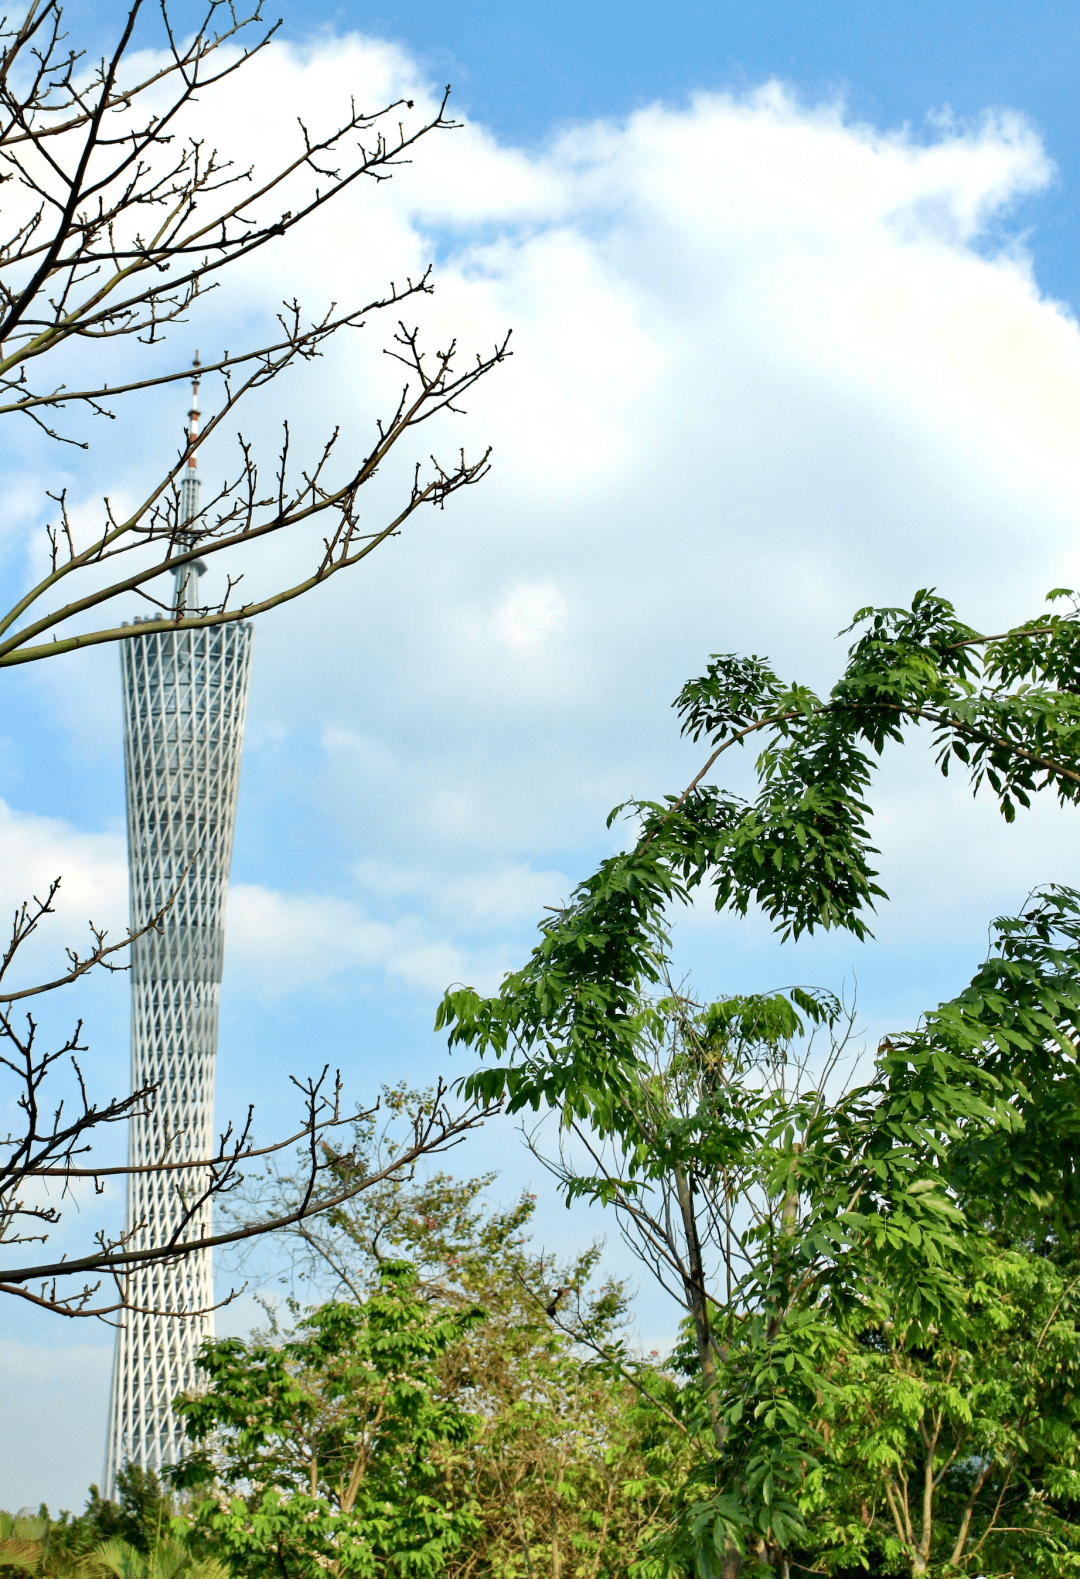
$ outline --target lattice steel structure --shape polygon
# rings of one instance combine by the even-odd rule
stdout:
[[[214,629],[159,632],[121,642],[131,929],[136,930],[161,908],[192,861],[159,935],[151,932],[132,945],[132,1089],[160,1082],[151,1113],[130,1120],[128,1161],[134,1165],[212,1155],[215,1069],[226,894],[230,867],[251,652],[251,626],[239,623]],[[194,1382],[194,1359],[200,1342],[213,1333],[212,1255],[207,1249],[173,1264],[156,1263],[131,1274],[130,1305],[117,1332],[104,1477],[105,1496],[114,1495],[118,1471],[129,1461],[156,1471],[181,1457],[184,1437],[173,1411],[173,1399]],[[127,1228],[135,1248],[167,1243],[189,1201],[206,1185],[196,1171],[132,1174],[128,1183]],[[197,516],[199,484],[193,456],[181,481],[182,522]],[[198,564],[176,574],[176,607],[187,607],[189,581],[203,570]],[[184,1230],[184,1239],[210,1232],[210,1205],[206,1202]],[[197,370],[190,433],[197,424]]]

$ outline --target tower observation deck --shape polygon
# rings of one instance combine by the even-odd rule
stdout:
[[[151,632],[121,642],[130,924],[137,931],[162,907],[188,868],[160,931],[147,933],[131,946],[131,1060],[133,1089],[158,1082],[157,1098],[130,1120],[128,1156],[133,1166],[211,1156],[213,1149],[214,1088],[225,913],[251,655],[251,625],[240,622],[216,628]],[[181,1458],[184,1436],[172,1400],[195,1382],[194,1358],[203,1339],[213,1334],[212,1257],[208,1248],[178,1261],[137,1267],[130,1277],[129,1301],[116,1334],[103,1493],[114,1496],[118,1473],[128,1461],[155,1472]],[[129,1175],[126,1225],[133,1249],[166,1243],[181,1219],[185,1201],[205,1187],[205,1176],[197,1170]],[[199,507],[199,482],[193,453],[181,478],[181,523],[195,520]],[[176,612],[187,609],[189,588],[204,568],[195,561],[176,570]],[[210,1203],[205,1204],[182,1231],[188,1241],[210,1234]],[[198,432],[198,357],[188,435]]]

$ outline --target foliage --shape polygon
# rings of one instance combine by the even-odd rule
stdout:
[[[435,1361],[479,1319],[480,1311],[434,1312],[417,1296],[412,1268],[396,1260],[381,1267],[377,1290],[362,1303],[332,1302],[306,1314],[285,1342],[228,1339],[204,1344],[199,1360],[208,1388],[180,1405],[195,1452],[174,1472],[178,1485],[195,1488],[212,1482],[220,1490],[195,1513],[192,1524],[241,1572],[261,1573],[269,1559],[283,1572],[314,1575],[329,1565],[342,1574],[436,1574],[475,1523],[472,1508],[451,1506],[443,1491],[450,1457],[466,1443],[474,1427],[470,1416],[440,1389]]]
[[[87,1579],[105,1579],[108,1575],[120,1579],[229,1579],[229,1570],[215,1559],[195,1556],[187,1542],[172,1536],[164,1536],[154,1542],[146,1553],[118,1538],[99,1544],[80,1566]]]
[[[434,1312],[484,1311],[437,1360],[441,1386],[474,1420],[473,1434],[446,1461],[446,1494],[455,1506],[472,1508],[476,1524],[444,1562],[446,1575],[566,1573],[587,1576],[629,1572],[660,1527],[672,1488],[685,1474],[688,1444],[676,1384],[648,1361],[636,1366],[633,1379],[595,1358],[617,1340],[627,1300],[622,1285],[597,1279],[598,1246],[567,1261],[534,1252],[527,1239],[536,1201],[528,1193],[505,1209],[484,1203],[493,1175],[461,1180],[436,1170],[422,1180],[396,1174],[314,1223],[299,1224],[290,1236],[293,1283],[355,1301],[367,1299],[389,1257],[406,1257],[416,1270],[416,1290]],[[300,1180],[267,1175],[251,1208],[260,1211],[287,1203]],[[385,1105],[416,1106],[418,1093],[391,1090]]]
[[[877,1559],[916,1572],[974,1572],[969,1565],[1016,1558],[1009,1540],[1065,1573],[1075,1544],[1070,1505],[1077,1442],[1069,1370],[1037,1431],[1025,1411],[1068,1336],[1076,1249],[1077,1036],[1080,1005],[1080,894],[1058,886],[1034,893],[1021,915],[998,921],[991,953],[964,992],[881,1045],[868,1080],[846,1092],[830,1089],[845,1030],[841,1005],[806,989],[699,1004],[671,985],[669,909],[711,884],[718,909],[762,905],[785,938],[825,926],[867,937],[866,913],[883,894],[871,864],[868,794],[877,757],[915,725],[928,726],[942,773],[960,764],[975,791],[989,785],[1007,821],[1041,788],[1072,804],[1080,795],[1078,618],[1053,614],[993,638],[960,623],[945,600],[920,592],[910,610],[860,610],[845,672],[826,699],[780,681],[760,659],[716,658],[676,699],[685,732],[711,744],[709,761],[682,795],[629,804],[641,823],[634,848],[605,862],[542,927],[530,961],[487,1000],[466,987],[447,993],[437,1017],[452,1041],[494,1058],[463,1084],[517,1110],[553,1106],[560,1116],[561,1156],[549,1160],[566,1193],[610,1205],[647,1263],[687,1311],[682,1405],[697,1447],[667,1534],[652,1550],[673,1572],[734,1573],[744,1561],[786,1568],[795,1553],[835,1568]],[[744,802],[702,781],[721,753],[761,733],[757,799]],[[936,1429],[947,1469],[931,1451],[929,1504],[907,1524],[902,1493]],[[884,1420],[877,1494],[856,1495],[872,1417]],[[835,1040],[814,1080],[807,1042],[814,1030]],[[1031,1345],[1030,1322],[1047,1320],[1047,1339]],[[996,1415],[982,1383],[997,1377]]]
[[[686,729],[712,745],[711,762],[682,796],[634,806],[642,822],[635,848],[605,863],[543,927],[531,961],[488,1000],[465,988],[446,995],[439,1023],[489,1059],[464,1085],[472,1096],[556,1114],[559,1154],[545,1157],[540,1130],[529,1139],[568,1195],[604,1205],[686,1313],[681,1342],[667,1367],[635,1354],[624,1333],[625,1290],[595,1279],[598,1249],[564,1262],[530,1248],[531,1196],[499,1211],[483,1205],[490,1179],[416,1178],[363,1116],[347,1149],[323,1141],[320,1164],[342,1197],[319,1222],[295,1220],[288,1236],[294,1279],[328,1302],[291,1310],[297,1327],[204,1349],[208,1388],[183,1404],[195,1450],[176,1477],[200,1498],[183,1527],[237,1573],[444,1575],[730,1579],[757,1571],[971,1576],[1080,1570],[1080,1418],[1077,1413],[1080,893],[1058,885],[1034,891],[1018,915],[1001,919],[967,988],[883,1042],[856,1085],[840,1080],[854,1010],[810,987],[699,1002],[672,978],[669,907],[710,883],[720,907],[762,902],[784,933],[840,924],[860,936],[875,897],[867,795],[876,756],[912,724],[931,724],[942,770],[960,761],[976,790],[987,783],[1009,821],[1039,787],[1072,802],[1080,785],[1075,616],[1054,616],[994,639],[975,636],[940,599],[922,594],[909,611],[866,611],[844,675],[825,702],[779,682],[759,660],[719,659],[678,698]],[[758,798],[742,804],[701,783],[721,751],[761,731]],[[277,1172],[273,1156],[244,1210],[291,1222],[305,1179]],[[390,1113],[425,1107],[423,1093],[386,1092]]]
[[[40,1567],[43,1555],[43,1541],[48,1525],[47,1517],[43,1515],[35,1516],[26,1512],[11,1513],[0,1511],[0,1571],[7,1569],[33,1573]]]
[[[12,1528],[0,1522],[0,1536],[32,1541],[36,1548],[35,1559],[47,1577],[71,1574],[101,1544],[117,1540],[145,1557],[169,1531],[176,1510],[174,1499],[153,1471],[131,1463],[122,1467],[117,1476],[117,1501],[101,1497],[98,1487],[92,1484],[85,1509],[76,1516],[65,1510],[53,1519],[44,1503],[36,1515],[0,1515],[1,1521],[10,1521]],[[0,1555],[0,1565],[14,1560]]]
[[[1045,1257],[987,1247],[968,1287],[968,1318],[962,1335],[949,1340],[939,1333],[914,1343],[908,1330],[868,1316],[830,1365],[830,1383],[816,1408],[826,1446],[808,1477],[800,1499],[822,1548],[816,1560],[830,1568],[864,1560],[878,1549],[904,1572],[945,1574],[1080,1573],[1080,1340],[1077,1276],[1067,1277]]]
[[[630,850],[606,860],[540,928],[541,938],[526,967],[509,975],[492,999],[462,987],[446,994],[436,1019],[451,1041],[500,1060],[468,1077],[465,1089],[508,1100],[511,1110],[556,1103],[603,1134],[611,1131],[639,1069],[637,1016],[641,997],[663,982],[669,942],[665,912],[673,901],[686,902],[698,887],[711,885],[716,906],[745,914],[751,902],[761,905],[784,937],[836,927],[868,937],[867,912],[884,893],[875,880],[866,801],[876,760],[913,725],[929,726],[941,772],[960,765],[976,791],[988,784],[1008,821],[1037,789],[1049,788],[1065,803],[1080,800],[1080,624],[1075,613],[1042,615],[1000,636],[986,637],[959,621],[948,601],[923,590],[908,609],[863,609],[854,618],[861,630],[838,682],[823,700],[799,683],[784,684],[758,657],[718,656],[675,699],[684,734],[713,747],[705,766],[681,795],[619,806],[640,819],[640,836]],[[765,740],[755,764],[760,793],[750,802],[701,781],[723,753],[759,734]]]

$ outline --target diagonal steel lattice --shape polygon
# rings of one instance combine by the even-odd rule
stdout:
[[[137,939],[132,948],[132,1089],[159,1082],[156,1099],[129,1123],[129,1164],[137,1168],[168,1158],[172,1162],[212,1155],[215,1070],[226,895],[230,868],[251,654],[251,625],[239,623],[213,629],[159,632],[121,642],[131,930],[141,928],[163,906],[188,868],[160,930]],[[103,1487],[106,1497],[114,1496],[118,1474],[128,1461],[156,1472],[182,1456],[184,1438],[172,1401],[195,1382],[195,1356],[203,1339],[213,1334],[212,1252],[206,1248],[173,1263],[160,1262],[135,1269],[116,1336]],[[133,1173],[129,1176],[126,1229],[134,1249],[166,1244],[183,1217],[185,1203],[206,1188],[205,1170]],[[181,520],[197,515],[199,483],[192,461],[181,483]],[[210,1232],[210,1204],[204,1204],[184,1228],[183,1239],[199,1239]],[[177,574],[176,605],[186,608],[189,580],[203,568],[196,564]]]

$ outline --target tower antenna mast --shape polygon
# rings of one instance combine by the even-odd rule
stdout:
[[[196,446],[200,413],[198,397],[201,378],[201,365],[197,348],[193,360],[191,407],[188,413],[187,442],[187,464],[182,475],[180,493],[179,525],[176,540],[177,547],[183,552],[191,550],[199,535],[195,530],[184,530],[198,518],[201,483],[197,469]],[[188,610],[190,593],[194,590],[192,582],[206,572],[206,566],[200,559],[178,566],[173,572],[175,580],[174,611],[179,618]]]

